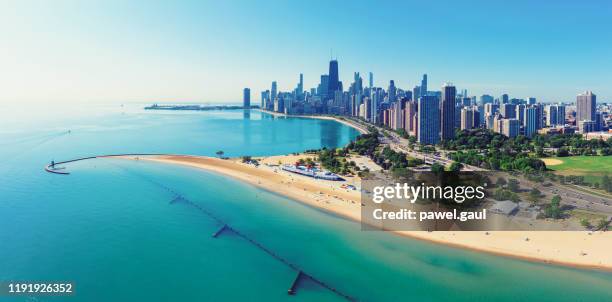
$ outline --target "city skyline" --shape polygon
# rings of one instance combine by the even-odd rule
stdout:
[[[460,89],[468,89],[471,95],[489,94],[496,97],[505,93],[519,98],[535,97],[541,102],[574,102],[577,94],[587,90],[595,91],[600,102],[611,101],[612,62],[607,58],[612,51],[612,41],[606,38],[612,5],[609,1],[537,3],[521,1],[510,4],[475,1],[468,4],[445,1],[426,3],[415,1],[397,3],[392,1],[372,3],[360,0],[350,5],[342,2],[314,2],[304,5],[282,1],[182,2],[171,5],[160,2],[65,2],[32,4],[25,2],[5,3],[0,13],[4,46],[0,53],[2,91],[0,102],[35,101],[139,101],[240,102],[244,86],[256,91],[268,90],[270,81],[277,81],[279,91],[290,91],[295,87],[299,74],[303,73],[303,88],[316,87],[321,75],[327,73],[330,54],[339,61],[339,80],[347,85],[355,72],[360,72],[367,84],[372,71],[374,87],[386,87],[391,79],[397,87],[409,89],[418,83],[422,74],[429,74],[429,87],[440,88],[444,82],[451,81]],[[139,11],[137,15],[124,12]]]

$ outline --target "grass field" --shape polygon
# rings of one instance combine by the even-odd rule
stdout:
[[[565,175],[583,175],[587,181],[598,179],[605,174],[610,174],[612,177],[612,156],[572,156],[570,157],[557,157],[545,158],[541,159],[546,163],[548,169],[553,170],[558,174]]]

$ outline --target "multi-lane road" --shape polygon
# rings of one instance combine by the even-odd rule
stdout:
[[[604,214],[612,215],[612,195],[607,197],[582,191],[574,188],[568,185],[561,185],[550,181],[550,185],[546,186],[542,183],[532,182],[522,177],[514,177],[519,178],[522,188],[529,190],[536,186],[548,199],[555,195],[561,196],[562,200],[562,204],[577,208]],[[426,153],[410,149],[408,140],[400,136],[396,133],[376,126],[381,134],[379,137],[381,144],[388,145],[393,151],[405,153],[412,157],[422,159],[428,164],[437,163],[446,166],[450,166],[454,161],[448,158],[446,151],[439,150],[434,153]],[[488,170],[474,166],[463,164],[463,171],[488,171]],[[351,119],[351,122],[357,124],[361,127],[373,126],[356,120]]]

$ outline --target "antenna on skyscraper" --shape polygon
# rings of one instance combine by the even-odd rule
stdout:
[[[330,48],[330,60],[333,60],[333,48]]]

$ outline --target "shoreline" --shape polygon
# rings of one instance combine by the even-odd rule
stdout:
[[[334,116],[322,115],[290,115],[283,113],[275,112],[262,109],[256,109],[261,112],[269,114],[274,116],[287,117],[291,118],[295,117],[296,118],[306,118],[315,119],[328,120],[332,120],[350,127],[356,130],[362,134],[366,134],[370,132],[361,126],[346,120],[338,118]]]
[[[440,231],[436,232],[416,231],[394,231],[393,233],[411,238],[448,246],[530,261],[531,262],[559,265],[569,267],[612,271],[612,253],[606,252],[612,249],[612,233],[606,232],[571,231],[558,232],[552,231],[492,231],[487,233],[478,231],[465,232]],[[311,207],[322,210],[359,223],[361,222],[361,204],[359,191],[352,191],[340,188],[341,183],[359,184],[359,179],[353,177],[345,182],[332,182],[313,179],[283,171],[273,166],[265,165],[283,161],[294,162],[297,156],[271,156],[259,159],[263,163],[258,167],[243,163],[238,159],[222,159],[200,156],[178,155],[160,155],[141,157],[126,156],[121,158],[136,160],[144,160],[169,164],[194,167],[225,175],[273,193],[279,194]],[[298,155],[303,158],[310,155]]]

